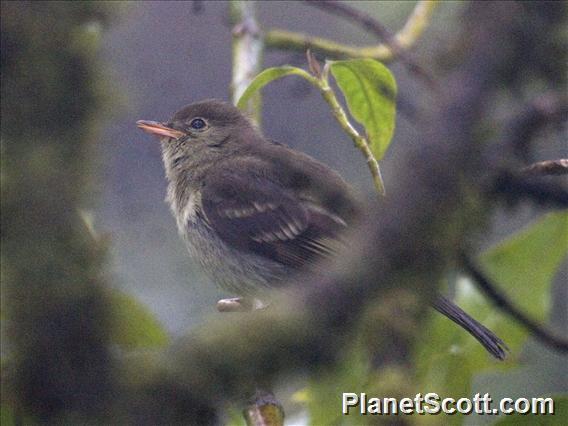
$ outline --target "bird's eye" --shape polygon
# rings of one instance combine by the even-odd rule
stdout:
[[[197,130],[201,130],[205,128],[206,127],[206,123],[203,119],[199,118],[194,118],[190,123],[190,127],[193,129]]]

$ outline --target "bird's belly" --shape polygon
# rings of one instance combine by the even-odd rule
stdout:
[[[203,269],[215,283],[225,290],[240,296],[249,296],[256,295],[273,287],[277,287],[288,278],[291,272],[288,267],[252,254],[244,253],[234,248],[230,247],[218,237],[216,233],[203,224],[189,221],[186,225],[186,231],[183,236],[191,256],[200,263]]]

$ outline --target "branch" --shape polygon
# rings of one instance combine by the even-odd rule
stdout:
[[[544,344],[552,348],[562,352],[568,352],[568,340],[560,336],[558,336],[529,317],[523,312],[512,304],[481,270],[477,268],[471,260],[465,254],[461,254],[461,261],[465,271],[474,279],[478,286],[494,305],[510,316]]]
[[[234,104],[237,101],[253,79],[262,69],[263,42],[256,18],[255,13],[255,2],[242,0],[232,0],[230,4],[231,19],[234,25],[232,30],[233,40],[232,51],[233,49],[233,69],[231,87],[231,97]],[[259,123],[261,118],[260,113],[261,99],[260,94],[255,94],[253,98],[249,101],[246,111]]]
[[[262,426],[270,426],[283,425],[285,415],[282,407],[272,393],[264,390],[258,390],[244,410],[243,414],[247,425]]]
[[[355,46],[342,44],[326,39],[278,29],[268,31],[265,35],[266,47],[284,50],[305,51],[309,49],[315,52],[331,58],[371,58],[385,62],[395,59],[396,55],[402,51],[411,48],[421,35],[428,24],[437,1],[420,0],[419,1],[402,29],[395,36],[382,38],[386,43],[370,46]],[[316,1],[308,4],[322,7]],[[380,24],[373,20],[377,24],[382,28]]]
[[[320,0],[316,1],[304,0],[308,4],[333,14],[353,21],[361,26],[373,34],[387,46],[392,53],[394,59],[396,57],[400,58],[402,63],[407,67],[409,71],[419,76],[428,83],[430,87],[435,87],[434,80],[426,72],[410,55],[407,51],[403,49],[396,38],[378,21],[369,15],[344,3],[338,1]]]
[[[538,162],[526,167],[521,170],[521,174],[522,173],[529,176],[538,176],[559,175],[563,175],[568,174],[568,159],[560,159],[556,160],[550,160]]]
[[[308,5],[318,8],[327,12],[353,21],[375,35],[380,40],[386,43],[391,51],[396,55],[398,54],[401,48],[397,41],[393,40],[393,37],[389,31],[379,22],[367,14],[344,3],[341,3],[337,1],[321,0],[316,1],[304,0]]]

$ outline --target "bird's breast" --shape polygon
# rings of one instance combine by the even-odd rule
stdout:
[[[170,184],[167,194],[166,199],[176,220],[179,233],[184,236],[187,231],[187,224],[194,223],[198,220],[198,213],[202,210],[201,192],[197,189],[193,189],[187,188],[183,191],[175,190],[177,189],[174,185]]]
[[[201,197],[201,192],[196,190],[191,192],[185,202],[180,208],[179,214],[177,216],[177,224],[179,232],[183,235],[187,232],[187,228],[188,224],[195,224],[198,219],[198,212],[202,210]]]

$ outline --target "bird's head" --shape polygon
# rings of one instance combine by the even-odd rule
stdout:
[[[148,133],[160,137],[166,169],[182,167],[202,166],[222,156],[227,156],[246,149],[250,144],[259,139],[259,134],[254,124],[244,114],[231,104],[217,100],[206,100],[188,105],[175,113],[171,120],[164,122],[141,120],[137,121],[137,126],[142,130]]]

